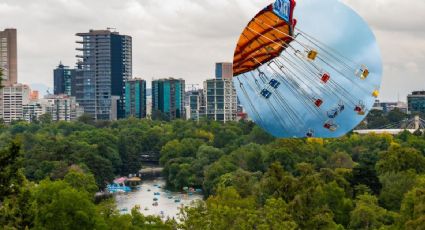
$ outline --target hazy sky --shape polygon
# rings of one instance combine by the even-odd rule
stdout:
[[[195,83],[200,84],[203,80],[214,76],[214,63],[218,61],[232,61],[235,45],[240,33],[249,20],[263,7],[273,1],[268,0],[92,0],[0,0],[0,29],[11,27],[18,28],[18,54],[19,82],[31,84],[35,88],[52,87],[53,80],[52,71],[61,59],[65,65],[75,66],[76,32],[86,32],[90,29],[104,29],[108,27],[116,28],[119,33],[133,36],[133,73],[135,77],[141,77],[149,81],[153,78],[174,77],[186,79],[188,84]],[[370,24],[376,35],[382,52],[384,67],[383,85],[381,98],[385,100],[397,100],[397,94],[402,101],[410,90],[425,90],[425,21],[423,17],[425,10],[425,0],[342,0],[362,16]]]

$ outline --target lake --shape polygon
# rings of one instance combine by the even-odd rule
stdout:
[[[115,198],[118,210],[121,210],[121,214],[130,213],[132,208],[138,205],[141,207],[140,211],[145,215],[152,215],[161,216],[163,219],[172,218],[178,219],[178,214],[181,207],[190,205],[193,201],[198,200],[202,200],[203,197],[202,194],[196,193],[190,196],[185,193],[170,192],[166,193],[165,182],[166,181],[161,178],[156,179],[143,181],[142,185],[140,190],[134,191],[127,194],[117,194]],[[158,206],[153,206],[154,198],[158,198]],[[178,203],[174,202],[176,198],[180,198],[181,201]],[[154,193],[158,193],[159,191],[160,195],[154,195]],[[168,198],[172,197],[172,199]]]

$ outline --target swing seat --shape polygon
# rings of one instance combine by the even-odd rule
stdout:
[[[367,68],[363,70],[361,76],[359,77],[363,80],[367,79],[367,77],[368,77],[370,73],[368,69]]]
[[[324,128],[325,128],[333,132],[337,130],[338,126],[329,122],[327,122],[326,124],[325,122]]]
[[[265,89],[263,89],[260,94],[265,98],[268,99],[270,98],[272,94],[269,90]]]
[[[327,113],[328,117],[328,118],[333,119],[337,117],[339,113],[337,110],[333,110]]]
[[[328,73],[324,73],[321,78],[321,80],[323,83],[327,83],[330,79],[330,75]]]
[[[362,115],[361,116],[366,114],[366,112],[363,105],[359,105],[355,107],[354,111],[357,112],[358,115]]]
[[[269,83],[269,85],[276,89],[280,86],[281,83],[278,81],[274,79],[272,79]]]
[[[315,103],[316,107],[320,107],[323,103],[323,100],[319,99],[315,100]]]
[[[366,66],[364,65],[362,65],[360,69],[358,69],[355,73],[356,76],[363,80],[367,79],[368,75],[369,77],[370,72]]]
[[[318,54],[319,53],[315,50],[310,50],[307,55],[307,58],[312,61],[314,61],[316,58]]]
[[[307,139],[308,138],[312,138],[314,135],[313,131],[308,131],[306,134]]]
[[[360,106],[356,106],[354,110],[354,111],[359,113],[360,112],[364,109]]]

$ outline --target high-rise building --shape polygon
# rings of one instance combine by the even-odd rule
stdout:
[[[375,102],[372,108],[372,110],[379,110],[386,114],[396,109],[404,113],[407,113],[408,109],[407,103],[399,101],[397,102],[382,102],[378,100],[375,100]]]
[[[147,116],[147,112],[146,89],[146,81],[141,79],[133,79],[126,82],[125,95],[125,107],[126,117],[129,117],[144,118]]]
[[[50,114],[53,121],[73,121],[78,119],[84,113],[84,109],[77,103],[75,97],[63,94],[59,95],[54,95],[50,94],[41,99],[31,100],[27,103],[23,103],[23,120],[30,122],[34,121],[39,120],[40,116],[44,114]]]
[[[46,113],[51,114],[53,121],[71,121],[75,120],[84,113],[83,107],[82,109],[77,102],[75,97],[70,96],[63,94],[61,95],[48,95],[44,97],[45,104],[47,104]]]
[[[186,93],[186,119],[189,120],[194,120],[198,121],[199,119],[205,115],[205,111],[204,98],[203,90],[191,90]]]
[[[47,101],[44,100],[39,98],[39,91],[31,91],[28,102],[24,103],[23,104],[23,120],[27,121],[28,122],[33,122],[38,120],[40,116],[46,113],[48,105],[47,106]]]
[[[408,95],[407,99],[408,103],[408,112],[411,113],[419,112],[421,113],[425,113],[425,91],[414,91],[416,92],[412,92],[412,94]]]
[[[0,90],[0,117],[4,122],[9,123],[13,121],[23,119],[23,105],[28,104],[30,96],[31,90],[29,86],[21,84],[16,84],[12,85],[6,86]]]
[[[147,117],[150,118],[152,117],[152,89],[147,89],[146,92],[146,103],[147,107],[146,109]]]
[[[70,96],[72,95],[72,84],[74,80],[76,74],[76,70],[75,69],[71,69],[67,66],[64,66],[61,62],[55,70],[54,68],[54,95],[59,95],[64,94]]]
[[[233,63],[224,62],[222,63],[216,63],[216,67],[215,69],[216,75],[216,79],[225,79],[232,80],[233,76]]]
[[[33,122],[39,120],[40,116],[47,113],[47,108],[49,107],[48,102],[44,99],[39,99],[37,98],[36,100],[32,100],[32,98],[27,104],[23,104],[23,120],[27,121],[28,122]]]
[[[90,114],[97,120],[111,120],[115,118],[121,118],[125,117],[124,101],[125,99],[125,82],[131,78],[132,74],[132,37],[125,35],[121,35],[117,32],[113,32],[109,30],[91,30],[87,33],[77,33],[76,35],[82,39],[76,43],[83,45],[76,49],[82,53],[76,57],[80,59],[76,62],[80,69],[77,68],[75,84],[76,85],[75,94],[79,103],[84,107],[86,113]],[[118,97],[118,101],[114,100]]]
[[[206,110],[205,112],[208,119],[225,122],[230,121],[235,121],[237,114],[237,98],[236,91],[231,80],[225,79],[211,79],[204,82],[204,90]]]
[[[3,73],[3,77],[2,86],[11,86],[17,83],[17,33],[16,29],[5,29],[4,31],[0,31],[0,67]]]
[[[152,117],[163,116],[164,119],[169,119],[184,118],[184,103],[185,85],[185,81],[182,79],[175,79],[171,78],[169,79],[154,80],[152,83]]]

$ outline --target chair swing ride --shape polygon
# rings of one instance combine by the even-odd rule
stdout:
[[[291,138],[318,137],[329,138],[342,136],[357,126],[366,116],[379,94],[382,70],[380,52],[374,36],[366,23],[355,13],[342,3],[336,0],[302,0],[297,7],[297,15],[295,0],[277,0],[262,10],[250,21],[241,34],[234,54],[233,67],[234,75],[233,82],[240,101],[252,120],[276,137]]]

